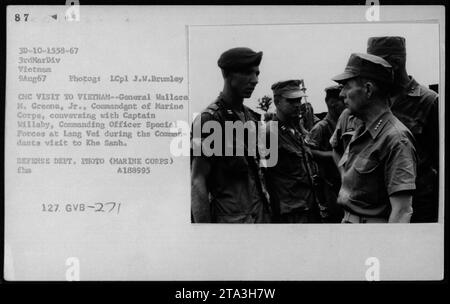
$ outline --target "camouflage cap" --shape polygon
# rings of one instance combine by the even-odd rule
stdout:
[[[301,80],[289,80],[285,81],[281,81],[276,83],[271,86],[271,88],[273,91],[274,96],[281,96],[289,99],[305,97],[307,96],[301,88],[300,89]]]
[[[344,83],[348,80],[352,78],[359,77],[363,77],[380,81],[389,84],[393,84],[393,70],[391,65],[387,61],[380,57],[373,55],[369,54],[357,53],[353,53],[350,57],[344,72],[331,79],[339,83]]]
[[[218,65],[221,69],[235,71],[245,70],[245,69],[259,65],[261,61],[263,52],[255,52],[249,48],[243,47],[233,48],[228,50],[221,54],[218,60]]]
[[[367,53],[379,56],[381,57],[389,55],[406,55],[405,38],[398,36],[385,36],[381,37],[370,37],[368,40]]]

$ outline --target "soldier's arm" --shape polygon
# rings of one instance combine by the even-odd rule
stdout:
[[[335,158],[333,156],[333,152],[331,151],[324,151],[316,150],[312,148],[310,148],[312,154],[313,154],[315,158],[322,159],[330,159],[335,160]]]
[[[338,164],[341,158],[342,158],[342,154],[341,153],[340,154],[338,150],[334,149],[332,151],[332,157],[336,166],[337,167],[339,168]]]
[[[191,214],[194,223],[211,223],[211,209],[209,197],[209,190],[206,182],[211,170],[211,158],[203,155],[202,145],[203,139],[207,138],[210,134],[209,132],[203,132],[203,125],[207,122],[213,120],[212,114],[208,112],[203,112],[194,119],[191,142],[193,153],[191,164]]]
[[[412,205],[412,199],[415,188],[416,166],[417,159],[415,149],[410,138],[402,137],[401,139],[393,138],[393,144],[388,154],[387,160],[385,164],[385,182],[391,206],[391,213],[389,217],[389,223],[409,223],[413,212]]]
[[[343,154],[337,147],[333,147],[331,154],[333,161],[341,176],[343,175],[344,171],[342,166],[339,166],[339,163],[342,158]]]
[[[202,157],[194,157],[192,161],[191,168],[191,204],[193,220],[196,223],[211,223],[211,211],[209,197],[209,192],[206,183],[206,179],[211,169],[210,164],[207,160]]]
[[[325,136],[323,128],[323,126],[318,123],[311,130],[307,137],[307,143],[310,148],[312,154],[317,161],[330,159],[333,160],[333,155],[332,151],[325,151],[321,150],[322,145],[323,146],[322,142],[323,142]]]
[[[330,144],[332,148],[332,155],[334,162],[336,166],[342,174],[342,168],[339,168],[339,162],[341,159],[344,153],[344,144],[342,140],[342,134],[344,129],[345,131],[345,126],[347,123],[348,118],[349,120],[349,114],[348,109],[345,109],[341,114],[337,122],[336,127],[329,141]]]
[[[412,195],[411,191],[403,191],[392,194],[389,198],[392,209],[389,218],[389,223],[409,223],[413,212],[412,205]]]

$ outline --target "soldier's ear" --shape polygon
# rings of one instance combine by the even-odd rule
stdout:
[[[375,88],[375,86],[373,82],[371,81],[367,81],[364,86],[366,91],[366,97],[369,99],[373,96]]]

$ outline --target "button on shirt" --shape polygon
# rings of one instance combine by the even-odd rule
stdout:
[[[400,191],[411,191],[415,189],[416,167],[416,152],[413,144],[414,140],[410,131],[393,115],[391,111],[387,110],[383,113],[368,126],[362,123],[358,126],[339,163],[343,170],[342,185],[339,194],[338,201],[344,208],[352,213],[362,216],[388,218],[391,210],[389,196]]]

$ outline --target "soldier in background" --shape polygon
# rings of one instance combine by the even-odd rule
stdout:
[[[337,196],[341,185],[339,172],[333,160],[333,155],[332,148],[329,141],[335,130],[337,121],[345,106],[343,99],[339,95],[342,87],[338,85],[329,87],[325,89],[326,94],[325,99],[328,111],[327,115],[312,128],[307,141],[318,165],[321,178],[323,182],[323,189],[325,197],[326,209],[321,210],[321,216],[324,222],[333,223],[339,223],[343,216],[342,208],[336,204]]]
[[[305,94],[300,88],[300,80],[289,80],[275,83],[272,87],[276,109],[276,115],[267,125],[277,122],[278,138],[278,163],[273,167],[267,168],[267,183],[270,196],[272,209],[274,213],[274,222],[283,223],[313,223],[319,221],[318,205],[319,201],[314,187],[318,177],[318,171],[311,152],[305,142],[305,138],[306,134],[300,124],[299,118],[301,101]]]
[[[438,209],[439,205],[438,196],[439,141],[438,104],[438,94],[420,84],[406,72],[406,52],[405,41],[404,37],[388,36],[386,37],[372,37],[368,39],[367,53],[382,57],[394,67],[394,81],[395,89],[390,100],[392,113],[412,132],[415,138],[418,157],[416,188],[413,199],[413,214],[411,222],[436,222],[438,218]]]
[[[300,111],[300,121],[302,126],[306,131],[310,131],[314,125],[320,121],[320,120],[316,115],[315,117],[314,111],[312,106],[309,102],[305,102],[301,104]]]

